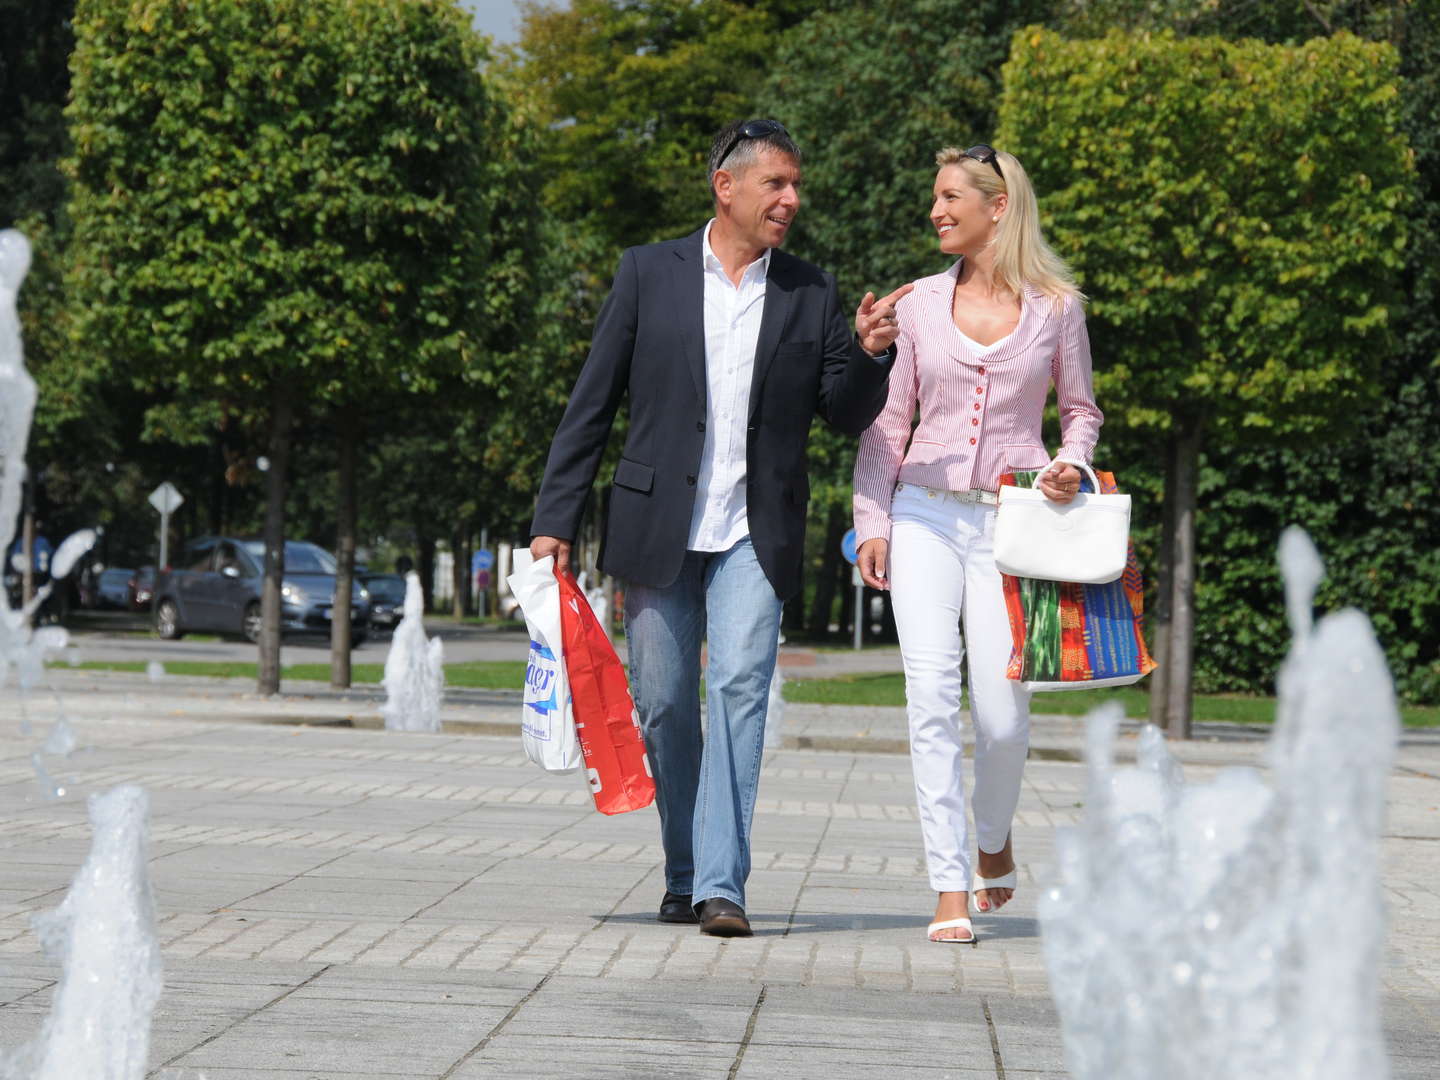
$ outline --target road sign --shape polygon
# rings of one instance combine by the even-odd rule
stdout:
[[[852,528],[846,532],[842,538],[841,548],[844,558],[853,565],[857,562],[856,531]]]
[[[491,574],[489,570],[481,570],[476,572],[475,579],[476,588],[480,590],[488,589],[491,585]]]
[[[472,570],[476,572],[483,571],[488,571],[494,569],[494,554],[491,550],[485,549],[481,549],[474,552],[472,559]]]
[[[148,501],[158,512],[164,516],[170,515],[184,503],[184,498],[176,488],[168,481],[164,481],[148,496]]]

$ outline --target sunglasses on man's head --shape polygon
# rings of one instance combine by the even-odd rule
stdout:
[[[725,161],[742,139],[752,139],[775,135],[789,136],[787,130],[778,121],[766,119],[748,121],[740,126],[725,147],[717,161],[716,168],[722,167]]]
[[[964,156],[968,157],[982,164],[987,164],[991,166],[999,177],[1004,181],[1004,176],[998,161],[998,155],[996,150],[987,144],[978,144],[963,151]]]

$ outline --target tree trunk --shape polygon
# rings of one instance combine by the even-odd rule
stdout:
[[[468,527],[462,525],[455,530],[452,536],[452,617],[457,621],[466,616],[469,578],[469,552]]]
[[[1198,465],[1203,424],[1196,416],[1178,416],[1170,437],[1167,453],[1165,548],[1159,605],[1163,610],[1163,635],[1157,635],[1157,668],[1151,690],[1151,718],[1173,739],[1191,738],[1194,630],[1194,597],[1196,572],[1195,515],[1198,496]]]
[[[337,411],[338,456],[337,463],[337,527],[336,550],[337,571],[332,609],[331,658],[331,686],[338,689],[350,688],[352,682],[351,659],[352,639],[351,626],[356,537],[356,449],[359,436],[359,426],[354,409],[346,407]]]
[[[433,610],[436,555],[436,541],[432,536],[417,527],[417,561],[416,570],[420,578],[424,600],[423,611],[428,614]]]
[[[258,692],[263,695],[277,694],[280,688],[281,618],[285,531],[285,505],[287,490],[287,475],[294,415],[292,388],[281,380],[273,387],[271,408],[267,492],[263,537],[265,548],[264,576],[262,586],[262,625],[259,646]]]
[[[835,598],[838,564],[844,561],[840,549],[840,543],[845,531],[845,517],[840,505],[832,505],[828,513],[825,537],[822,550],[822,568],[817,577],[809,622],[809,632],[813,638],[823,638],[828,635],[828,629]]]

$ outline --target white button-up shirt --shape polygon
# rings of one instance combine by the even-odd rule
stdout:
[[[748,534],[746,494],[746,455],[749,400],[756,348],[764,307],[770,249],[745,269],[738,286],[731,283],[709,242],[712,219],[703,236],[705,357],[707,386],[706,427],[695,501],[687,545],[689,551],[725,551]]]

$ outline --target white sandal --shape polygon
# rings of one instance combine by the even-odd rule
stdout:
[[[998,889],[1002,888],[1009,889],[1013,892],[1018,887],[1018,877],[1017,870],[1013,870],[996,878],[984,878],[976,875],[970,895],[978,910],[992,912],[1004,905],[993,905],[987,909],[979,909],[978,901],[974,901],[975,894],[981,890]]]
[[[961,945],[966,944],[974,944],[977,939],[969,918],[962,917],[953,919],[934,922],[927,927],[927,938],[933,943]],[[957,938],[953,937],[937,938],[932,936],[935,932],[952,928],[962,928],[970,932],[969,938]]]

